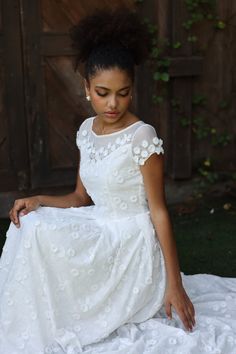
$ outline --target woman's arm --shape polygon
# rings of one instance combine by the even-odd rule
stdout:
[[[152,154],[147,160],[144,165],[140,167],[143,178],[149,206],[152,221],[156,230],[162,250],[164,256],[167,274],[167,287],[165,297],[165,306],[167,315],[171,318],[171,306],[173,305],[187,330],[191,330],[195,324],[194,313],[194,308],[190,300],[183,287],[181,277],[176,245],[172,229],[171,221],[169,215],[166,204],[164,185],[164,159],[163,155]]]
[[[26,198],[18,199],[14,203],[14,207],[10,210],[9,215],[12,222],[18,227],[20,227],[19,215],[21,216],[25,215],[41,206],[57,207],[60,208],[76,207],[92,205],[93,203],[84,186],[81,180],[79,172],[79,166],[78,168],[77,181],[75,190],[71,193],[62,196],[58,196],[38,195]],[[80,162],[80,155],[79,160]]]

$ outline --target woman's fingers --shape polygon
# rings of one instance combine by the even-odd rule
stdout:
[[[192,326],[196,325],[195,324],[195,310],[193,305],[191,301],[187,295],[187,302],[186,311],[186,315],[188,316],[190,323],[191,321]]]
[[[176,306],[176,310],[180,318],[186,329],[186,330],[191,331],[195,325],[195,312],[194,307],[189,298],[187,296],[186,301],[186,302],[178,306]]]
[[[191,301],[185,291],[185,304],[184,311],[185,317],[188,323],[190,330],[195,326],[195,310],[193,305]]]
[[[171,311],[171,307],[172,305],[175,309],[186,330],[191,331],[195,325],[195,310],[193,305],[191,301],[183,287],[180,287],[176,288],[169,288],[167,291],[165,299],[165,308],[167,316],[170,317]]]
[[[195,320],[195,310],[193,305],[190,301],[190,304],[188,308],[188,311],[191,317],[191,320],[194,327],[196,323]]]
[[[24,200],[16,200],[14,203],[14,205],[9,214],[11,221],[18,227],[20,227],[19,214],[20,211],[25,208],[25,204]]]
[[[170,302],[166,302],[165,306],[165,310],[168,317],[170,320],[172,318],[171,305],[171,303]]]
[[[187,310],[183,309],[180,310],[182,311],[178,311],[178,314],[181,320],[184,325],[184,327],[187,329],[185,330],[191,331],[193,328],[192,320],[190,315]]]
[[[20,209],[19,216],[23,216],[29,213],[30,212],[29,208],[25,208],[27,207],[23,208],[21,211]]]
[[[188,328],[191,330],[193,329],[194,325],[192,316],[188,311],[186,308],[185,313],[186,320],[188,324]]]
[[[186,323],[187,321],[188,327],[191,331],[195,325],[195,316],[194,312],[192,308],[192,305],[191,307],[190,305],[186,307],[184,312],[185,318]]]
[[[12,208],[9,213],[10,220],[18,227],[19,223],[19,219],[16,215],[15,217],[15,213]]]
[[[20,226],[20,223],[19,216],[21,216],[25,215],[34,210],[39,206],[38,198],[36,197],[29,197],[27,198],[19,199],[14,202],[14,205],[12,209],[10,210],[9,215],[10,218],[13,223],[18,227]]]
[[[179,317],[187,331],[192,331],[193,328],[195,324],[194,315],[190,306],[188,310],[188,307],[186,306],[183,305],[175,306],[175,309]],[[170,307],[171,305],[170,303],[166,303],[165,306],[166,313],[169,318],[172,318],[171,313]]]
[[[22,203],[17,200],[18,201],[15,201],[13,209],[13,218],[16,224],[19,224],[19,220],[18,213],[22,207]]]

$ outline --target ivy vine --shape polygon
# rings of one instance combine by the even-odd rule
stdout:
[[[201,93],[193,95],[192,106],[192,117],[187,117],[184,112],[181,106],[181,100],[176,96],[171,102],[172,108],[178,113],[179,119],[179,123],[183,128],[191,125],[193,133],[198,140],[209,139],[213,147],[226,147],[232,140],[232,135],[226,131],[218,131],[211,123],[211,116],[213,115],[207,108],[208,97]],[[179,42],[171,43],[169,39],[160,38],[158,34],[158,28],[147,17],[143,20],[146,23],[151,39],[152,48],[150,56],[150,60],[153,70],[152,78],[156,84],[158,93],[154,93],[152,99],[154,103],[160,105],[165,101],[168,95],[168,86],[171,79],[169,72],[170,64],[171,64],[167,54],[169,49],[173,49],[177,50],[182,47],[183,43]],[[225,30],[226,27],[230,25],[232,19],[236,14],[224,20],[220,19],[217,13],[217,0],[184,0],[185,5],[188,13],[188,18],[181,24],[187,33],[186,37],[187,41],[196,44],[199,40],[196,31],[197,25],[207,21],[214,30],[212,35],[214,36],[221,31]],[[216,182],[219,178],[219,174],[213,170],[213,162],[210,157],[206,156],[204,160],[200,163],[198,170],[199,175],[207,182],[212,183]],[[228,98],[218,103],[218,112],[229,109],[231,104],[231,97]],[[210,48],[212,37],[206,46],[205,51]],[[145,0],[136,0],[137,3],[143,3]]]

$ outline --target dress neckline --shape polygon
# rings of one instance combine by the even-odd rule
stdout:
[[[92,130],[94,119],[97,117],[95,116],[93,117],[91,117],[91,122],[90,129],[93,135],[95,135],[97,137],[103,137],[110,136],[118,134],[127,130],[131,127],[137,124],[138,123],[142,123],[144,122],[140,120],[135,122],[124,128],[112,133],[104,134],[96,134],[93,130],[93,128]]]

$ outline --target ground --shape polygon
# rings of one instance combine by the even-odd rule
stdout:
[[[230,277],[236,277],[236,264],[235,260],[236,252],[236,191],[234,182],[227,182],[204,186],[204,188],[197,186],[193,180],[189,181],[176,182],[167,181],[166,188],[167,202],[177,243],[181,269],[186,274],[206,273]],[[9,224],[9,220],[3,218],[0,222],[0,251],[5,241],[5,234]]]
[[[236,277],[236,264],[235,260],[236,252],[236,184],[234,180],[230,179],[223,180],[216,183],[204,183],[197,178],[188,181],[168,182],[166,190],[168,204],[178,248],[181,270],[186,274],[206,273],[229,277]]]
[[[201,200],[193,206],[191,203],[185,203],[185,206],[181,205],[177,205],[171,206],[170,211],[173,223],[174,231],[176,236],[181,269],[185,274],[206,273],[230,277],[236,277],[236,264],[235,260],[236,250],[236,200],[228,197],[208,197]]]

